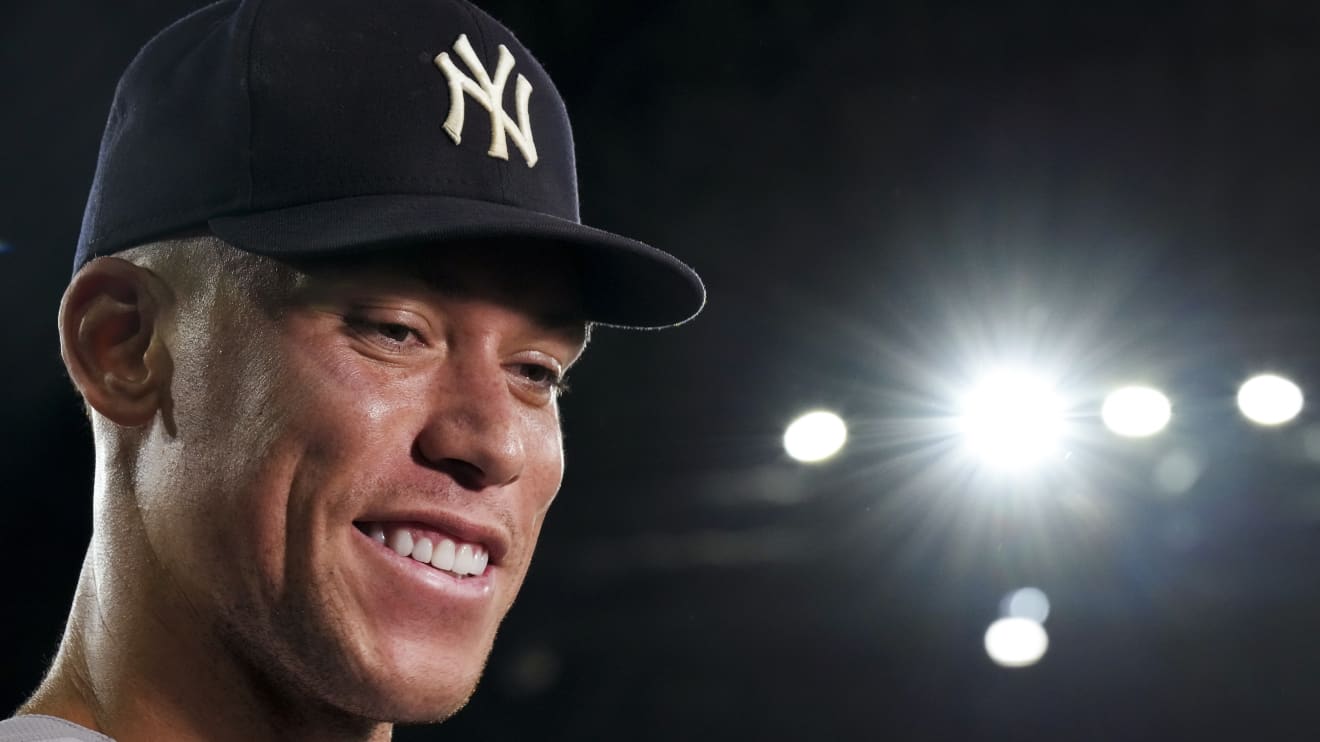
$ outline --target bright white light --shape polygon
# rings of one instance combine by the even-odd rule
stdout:
[[[847,437],[846,425],[839,416],[831,412],[818,410],[804,414],[791,423],[786,430],[783,437],[783,444],[786,451],[791,457],[799,461],[811,463],[825,460],[836,454],[845,444]]]
[[[1014,469],[1034,462],[1055,450],[1063,428],[1064,407],[1050,383],[1036,376],[1019,372],[1002,372],[985,380],[966,398],[961,419],[961,428],[971,449],[993,464]]]
[[[1049,615],[1050,605],[1048,598],[1044,592],[1037,588],[1031,587],[1025,587],[1006,595],[1002,605],[1002,612],[1008,617],[1028,619],[1037,623],[1043,624]]]
[[[1256,376],[1248,380],[1240,387],[1237,397],[1238,407],[1247,418],[1261,425],[1278,425],[1290,421],[1299,414],[1303,406],[1303,394],[1297,385],[1285,378],[1275,375],[1266,374]]]
[[[1107,396],[1103,404],[1101,412],[1102,420],[1111,431],[1118,435],[1128,437],[1147,437],[1159,432],[1165,428],[1171,417],[1171,405],[1167,397],[1159,391],[1150,387],[1130,386],[1114,391]]]
[[[1033,665],[1041,659],[1048,648],[1048,636],[1041,624],[1028,618],[1009,617],[997,620],[987,629],[984,639],[985,648],[992,661],[1003,667],[1017,668]]]

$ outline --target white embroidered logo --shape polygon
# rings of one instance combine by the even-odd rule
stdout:
[[[511,138],[526,160],[528,167],[533,167],[538,159],[529,120],[528,104],[532,86],[522,74],[517,75],[515,94],[518,119],[517,125],[503,108],[503,92],[509,75],[515,63],[512,55],[505,45],[498,45],[499,57],[493,81],[471,46],[465,33],[461,34],[452,47],[457,55],[466,65],[476,79],[469,77],[457,68],[445,51],[435,57],[434,62],[448,80],[450,93],[450,109],[443,127],[456,144],[460,144],[465,112],[465,92],[488,111],[491,121],[491,141],[488,154],[499,159],[509,159],[506,137]]]

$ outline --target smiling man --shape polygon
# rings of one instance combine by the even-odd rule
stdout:
[[[0,740],[388,739],[394,722],[440,721],[460,709],[475,688],[499,624],[515,598],[564,470],[557,395],[593,324],[651,328],[681,323],[700,310],[705,292],[692,270],[655,248],[579,224],[571,132],[561,99],[540,66],[505,28],[470,5],[454,0],[218,2],[174,24],[146,45],[120,81],[104,138],[70,282],[60,309],[60,342],[69,375],[87,403],[95,440],[94,531],[60,650],[44,682],[16,716],[0,723]]]

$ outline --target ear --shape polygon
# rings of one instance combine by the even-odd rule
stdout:
[[[167,402],[172,363],[161,333],[163,312],[169,302],[170,292],[161,279],[150,271],[119,258],[103,257],[90,262],[79,271],[66,290],[60,307],[59,326],[62,356],[71,378],[89,405],[110,420],[127,428],[147,424]]]

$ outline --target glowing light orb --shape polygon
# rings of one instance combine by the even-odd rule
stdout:
[[[1255,423],[1268,426],[1278,425],[1291,421],[1300,413],[1304,403],[1302,391],[1294,382],[1280,376],[1269,374],[1254,376],[1242,384],[1237,395],[1237,402],[1242,414]]]
[[[1043,624],[1049,615],[1050,609],[1050,603],[1048,598],[1042,590],[1032,587],[1024,587],[1005,596],[1002,605],[1002,611],[1007,617],[1028,619],[1037,623]]]
[[[1191,452],[1183,450],[1173,450],[1162,456],[1156,463],[1152,471],[1152,480],[1157,490],[1170,495],[1179,495],[1188,493],[1200,478],[1205,468],[1202,460]]]
[[[992,661],[1001,666],[1011,668],[1027,667],[1039,661],[1048,649],[1048,636],[1041,624],[1028,618],[1014,617],[1000,618],[989,626],[985,634],[984,643],[986,651]]]
[[[829,411],[817,410],[801,415],[787,427],[783,437],[783,444],[787,453],[796,460],[807,463],[813,463],[827,460],[841,450],[847,439],[847,430],[844,421],[837,415]]]
[[[1147,437],[1162,431],[1171,420],[1171,405],[1169,399],[1158,390],[1149,387],[1131,386],[1116,390],[1108,395],[1102,405],[1101,416],[1105,426],[1115,434],[1126,437]]]
[[[1035,462],[1057,449],[1064,423],[1064,406],[1049,382],[1029,374],[1017,372],[1002,372],[985,380],[966,398],[959,426],[970,448],[991,464],[1008,468],[1018,468]]]

